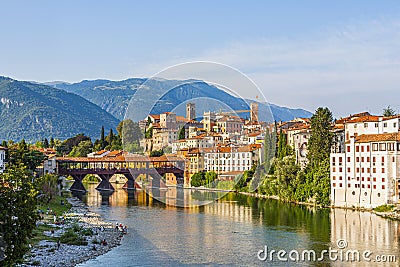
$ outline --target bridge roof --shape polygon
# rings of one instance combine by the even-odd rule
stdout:
[[[134,154],[128,153],[130,154],[113,157],[90,158],[86,157],[58,157],[55,159],[59,162],[151,162],[175,162],[184,161],[184,159],[176,156],[177,155],[165,155],[158,157],[150,157],[143,155],[138,154]]]

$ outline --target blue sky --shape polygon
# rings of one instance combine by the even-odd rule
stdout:
[[[254,80],[261,89],[269,102],[290,107],[299,107],[313,111],[319,106],[329,106],[337,117],[365,110],[380,114],[385,106],[390,105],[400,112],[400,103],[397,97],[400,85],[400,1],[322,1],[1,1],[0,75],[8,76],[16,79],[42,81],[60,80],[74,82],[86,79],[104,78],[117,80],[132,77],[149,77],[166,67],[188,61],[199,60],[215,61],[237,68]]]

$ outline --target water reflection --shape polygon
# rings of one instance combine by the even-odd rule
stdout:
[[[88,193],[80,197],[95,211],[101,213],[108,220],[114,220],[128,225],[131,233],[124,238],[124,245],[94,260],[89,261],[81,266],[116,265],[125,266],[162,265],[201,264],[218,265],[261,265],[269,262],[260,262],[257,258],[257,252],[266,245],[271,249],[290,251],[294,249],[300,251],[313,249],[317,252],[334,247],[338,239],[346,239],[350,248],[374,250],[374,253],[398,255],[399,223],[381,218],[372,214],[342,210],[317,209],[310,207],[281,202],[271,199],[259,199],[242,195],[171,188],[167,190],[157,191],[148,194],[144,191],[124,191],[119,184],[115,185],[116,191],[110,195],[104,195],[94,189],[96,185],[88,184]],[[343,262],[329,262],[327,258],[324,262],[273,262],[272,266],[344,266]],[[194,204],[221,197],[218,201],[202,206]],[[161,202],[153,198],[152,194],[166,201]],[[177,207],[176,202],[189,207],[185,208]],[[364,266],[368,264],[364,262],[357,265]],[[375,266],[372,262],[369,266]]]
[[[335,209],[331,211],[331,241],[334,246],[340,239],[346,240],[348,247],[345,249],[354,249],[362,252],[366,250],[369,250],[373,252],[371,259],[373,259],[375,255],[396,255],[398,261],[400,260],[399,245],[399,237],[400,225],[398,221],[384,219],[372,213],[340,209]],[[394,263],[378,263],[382,266],[395,266]],[[363,266],[360,262],[359,266]]]

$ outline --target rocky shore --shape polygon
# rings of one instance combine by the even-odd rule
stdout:
[[[33,247],[25,259],[25,263],[19,266],[35,266],[64,267],[70,267],[101,255],[109,251],[120,244],[122,236],[120,231],[116,230],[114,224],[103,221],[99,215],[90,211],[88,207],[76,198],[69,198],[68,201],[73,205],[68,214],[65,214],[65,225],[58,225],[54,233],[50,232],[46,233],[50,240],[43,240]],[[83,229],[91,229],[94,235],[86,236],[87,245],[69,245],[60,243],[60,247],[53,239],[59,237],[74,224],[78,224]],[[101,240],[106,240],[107,244],[101,244]]]

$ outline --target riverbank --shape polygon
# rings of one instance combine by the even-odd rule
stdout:
[[[336,209],[341,209],[357,211],[368,212],[372,213],[383,218],[392,220],[396,220],[400,221],[400,209],[396,207],[389,211],[376,211],[373,209],[362,208],[346,207],[328,206],[330,207],[321,207],[312,203],[305,202],[285,201],[287,202],[294,203],[294,204],[310,206],[323,208]],[[274,200],[283,201],[277,196],[269,196],[256,193],[242,192],[235,192],[240,194],[258,198],[271,199],[276,199]]]
[[[86,205],[76,198],[67,198],[68,202],[72,205],[71,209],[63,217],[64,224],[48,224],[42,221],[38,222],[38,227],[48,226],[48,231],[43,231],[48,238],[41,240],[31,249],[30,253],[25,256],[24,263],[19,266],[34,266],[71,267],[98,256],[106,253],[120,244],[122,236],[120,231],[116,230],[114,224],[103,220],[100,215],[90,211]],[[60,243],[58,247],[57,242],[64,233],[74,227],[87,234],[82,236],[83,241],[81,245],[71,245]],[[104,239],[107,244],[100,244]]]

